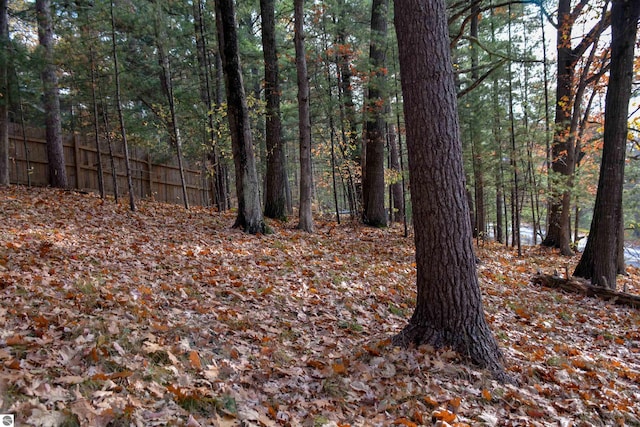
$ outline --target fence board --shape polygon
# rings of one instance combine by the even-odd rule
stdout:
[[[23,128],[17,124],[9,123],[10,182],[14,184],[27,185],[30,177],[32,186],[48,186],[48,168],[45,129]],[[170,164],[153,163],[149,153],[137,147],[132,147],[130,158],[133,186],[136,197],[170,203],[183,204],[183,196],[179,168]],[[70,188],[95,192],[99,191],[98,174],[98,159],[94,135],[86,136],[75,134],[63,136],[65,163]],[[189,202],[193,205],[209,205],[211,187],[207,173],[187,165],[185,169],[185,178]],[[122,146],[114,141],[114,159],[119,196],[124,197],[128,192],[125,163]],[[105,193],[113,196],[114,190],[111,163],[106,141],[99,138]]]

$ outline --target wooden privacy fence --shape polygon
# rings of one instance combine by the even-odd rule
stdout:
[[[26,185],[30,182],[32,186],[48,186],[48,166],[46,150],[46,135],[44,129],[30,128],[25,129],[14,123],[9,123],[9,131],[10,183]],[[175,165],[153,163],[148,152],[137,147],[130,147],[130,161],[135,197],[171,203],[183,203],[183,194],[179,168]],[[99,191],[98,168],[98,157],[94,137],[75,134],[64,136],[64,151],[69,188],[95,192]],[[209,206],[211,198],[211,183],[206,171],[186,167],[184,171],[189,204]],[[127,195],[128,191],[123,146],[113,141],[113,158],[115,166],[119,196]],[[111,161],[106,142],[100,142],[105,193],[114,195]]]

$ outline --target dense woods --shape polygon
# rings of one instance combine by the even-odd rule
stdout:
[[[494,2],[486,0],[247,0],[154,0],[66,1],[52,0],[2,0],[0,8],[0,194],[16,221],[1,244],[22,259],[23,242],[11,238],[30,221],[17,207],[19,198],[36,210],[43,203],[58,212],[60,192],[27,193],[10,185],[32,174],[26,128],[44,128],[49,187],[68,190],[79,177],[69,178],[64,139],[73,134],[95,142],[95,158],[88,167],[97,174],[99,196],[87,196],[86,203],[109,217],[138,218],[140,228],[156,220],[133,188],[142,178],[129,150],[146,150],[151,193],[151,164],[170,162],[179,171],[181,213],[196,220],[181,237],[200,249],[181,249],[180,260],[216,252],[200,234],[206,230],[217,236],[219,223],[233,217],[225,230],[226,252],[247,254],[233,272],[212,282],[183,261],[173,270],[181,279],[180,295],[162,297],[183,308],[184,301],[222,297],[288,318],[280,309],[296,305],[291,301],[266,309],[251,298],[287,297],[284,282],[274,291],[273,275],[287,266],[261,259],[276,232],[318,245],[291,262],[303,269],[294,279],[305,289],[298,302],[319,294],[333,304],[350,286],[322,293],[326,272],[309,267],[328,239],[382,239],[367,250],[382,251],[387,240],[400,252],[413,240],[407,276],[416,290],[398,290],[405,300],[393,302],[393,327],[377,309],[388,302],[370,301],[367,328],[385,327],[386,339],[359,344],[367,360],[342,355],[323,362],[333,347],[322,341],[308,356],[287,346],[303,336],[317,338],[310,330],[287,338],[256,335],[261,344],[257,359],[244,337],[218,355],[214,349],[205,363],[197,345],[209,346],[214,335],[155,338],[142,334],[145,357],[116,342],[108,351],[104,342],[87,347],[83,357],[97,365],[117,354],[128,361],[106,375],[106,364],[93,373],[121,388],[134,387],[134,378],[155,397],[168,396],[187,412],[173,411],[192,427],[215,414],[214,425],[251,420],[259,425],[328,425],[350,425],[394,411],[415,397],[400,396],[382,410],[346,408],[375,398],[366,376],[335,380],[396,351],[469,361],[488,372],[472,380],[485,404],[505,400],[514,384],[531,381],[513,347],[524,346],[495,330],[497,311],[482,304],[502,291],[481,289],[481,277],[495,285],[506,263],[489,272],[478,256],[486,245],[522,261],[534,253],[554,254],[555,271],[537,272],[535,282],[591,295],[621,297],[619,281],[627,292],[625,252],[640,239],[640,62],[638,55],[638,0],[559,0]],[[324,379],[301,400],[317,394],[345,417],[314,418],[290,411],[295,399],[277,394],[283,406],[261,389],[262,409],[249,416],[229,401],[246,403],[254,397],[234,395],[228,390],[288,374],[283,360],[275,368],[262,358],[276,357],[278,341],[301,377]],[[456,419],[459,400],[421,395],[412,415],[398,410],[393,423],[409,426]],[[97,426],[133,416],[119,401],[117,414],[63,405],[49,424],[31,413],[22,418],[36,425],[60,425],[63,417]],[[28,264],[0,253],[0,288],[23,293],[45,279],[25,279]],[[186,365],[203,383],[134,377],[152,354],[179,370]],[[16,331],[0,336],[13,352],[0,352],[5,369],[20,371],[28,357],[14,354],[32,336]],[[229,302],[224,319],[200,319],[194,329],[221,320],[220,331],[247,331],[252,323]],[[155,298],[170,291],[156,283],[137,286],[134,301],[164,308]],[[205,208],[189,197],[188,171],[202,170]],[[626,406],[599,413],[601,423],[640,421]],[[236,376],[238,367],[228,360],[241,360],[262,370],[250,379]],[[38,340],[53,320],[33,308]],[[332,387],[366,393],[353,401],[332,395]],[[199,288],[204,282],[217,286],[223,280],[231,287],[214,295]],[[107,301],[92,306],[97,311],[124,297],[93,290]],[[38,259],[49,257],[57,243],[38,242]],[[65,289],[68,300],[80,299],[61,278],[46,282]],[[22,378],[24,394],[38,395],[38,386]],[[138,329],[153,310],[133,312]],[[559,366],[597,371],[574,359]],[[314,324],[307,306],[294,319]],[[619,338],[637,351],[637,337],[620,334]],[[517,319],[531,320],[532,313],[518,304]],[[197,302],[194,314],[221,308]],[[25,141],[8,137],[8,127],[21,130]],[[159,336],[171,330],[152,326],[166,321],[158,317],[150,325]],[[0,408],[18,408],[19,398],[7,404],[0,397]],[[70,371],[66,377],[86,378],[87,370]],[[272,330],[292,329],[292,322],[273,324]],[[487,383],[500,384],[500,398],[489,390]],[[94,267],[108,275],[103,255]],[[361,292],[343,304],[350,311]],[[554,357],[577,355],[554,348]],[[590,280],[588,284],[571,279],[570,265],[574,275]],[[33,201],[40,193],[57,201]],[[253,273],[255,289],[242,281]],[[491,424],[491,414],[472,415]],[[162,210],[168,224],[177,219]],[[529,384],[540,395],[545,386]],[[118,185],[118,176],[127,176],[126,185]],[[174,234],[166,249],[176,249]],[[578,396],[588,407],[591,396]],[[59,266],[45,273],[55,278]],[[119,205],[126,195],[128,211]],[[62,384],[84,384],[76,378]],[[527,418],[538,414],[522,409]],[[310,285],[307,278],[323,277]],[[232,317],[238,329],[226,323]]]
[[[402,140],[406,132],[392,7],[385,1],[328,0],[311,3],[252,1],[236,5],[238,60],[246,97],[247,133],[255,161],[256,178],[252,177],[251,155],[235,152],[249,163],[248,172],[238,174],[232,135],[226,120],[233,102],[228,97],[213,1],[198,1],[184,5],[166,0],[152,3],[134,1],[120,4],[114,0],[113,18],[109,3],[12,1],[2,13],[7,23],[2,59],[7,90],[3,102],[8,121],[49,129],[50,185],[66,187],[58,132],[94,133],[98,145],[127,143],[148,148],[154,158],[177,159],[207,170],[212,181],[210,200],[220,211],[245,203],[243,175],[256,187],[253,197],[266,217],[282,219],[294,215],[292,207],[300,208],[304,228],[310,229],[311,216],[325,215],[346,216],[377,226],[412,218],[409,179],[407,152]],[[521,225],[538,241],[570,255],[587,231],[593,210],[604,129],[605,97],[611,61],[611,2],[561,0],[555,2],[530,3],[448,2],[447,17],[458,101],[466,184],[473,235],[479,238],[490,236],[509,245],[518,246]],[[621,225],[629,238],[640,217],[634,208],[638,200],[633,184],[638,162],[631,160],[626,163],[625,212]],[[627,155],[634,160],[637,136],[636,85],[631,85]],[[303,47],[296,43],[296,25],[304,32]],[[308,98],[309,123],[299,116]],[[2,143],[2,159],[11,156],[9,145]],[[298,89],[300,83],[309,85],[309,97]],[[302,58],[306,64],[306,77],[299,76]],[[301,8],[299,20],[294,18],[295,5]],[[108,167],[108,155],[100,165]]]

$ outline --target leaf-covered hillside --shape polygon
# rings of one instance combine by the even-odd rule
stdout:
[[[187,211],[177,206],[143,202],[136,213],[92,195],[9,186],[0,192],[0,413],[15,413],[19,426],[167,426],[340,426],[425,425],[560,426],[640,425],[640,317],[637,310],[594,299],[539,288],[529,282],[536,271],[570,270],[578,258],[567,260],[533,247],[520,259],[511,251],[490,243],[478,249],[480,277],[486,313],[505,354],[509,371],[521,384],[517,386],[499,384],[451,352],[427,348],[397,349],[390,346],[390,337],[402,328],[412,312],[415,284],[412,242],[395,229],[382,230],[321,222],[312,236],[293,229],[293,224],[271,223],[275,235],[250,236],[229,228],[235,217],[198,208]],[[636,293],[639,277],[632,270],[626,286]]]

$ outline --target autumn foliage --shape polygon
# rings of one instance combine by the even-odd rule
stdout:
[[[504,247],[488,244],[478,249],[480,280],[487,317],[505,354],[509,371],[521,385],[500,385],[454,352],[423,347],[404,350],[391,347],[389,339],[405,325],[415,300],[415,270],[412,241],[395,228],[383,230],[318,221],[318,232],[312,236],[294,229],[294,224],[271,222],[276,234],[251,236],[230,228],[234,215],[141,201],[137,213],[90,195],[44,189],[0,188],[0,413],[15,413],[20,426],[83,425],[290,426],[429,425],[637,425],[640,421],[640,357],[639,311],[596,299],[544,289],[529,282],[537,270],[565,272],[565,259],[538,248],[530,248],[522,259]],[[623,279],[630,291],[637,293],[638,273],[630,268],[630,277]]]

